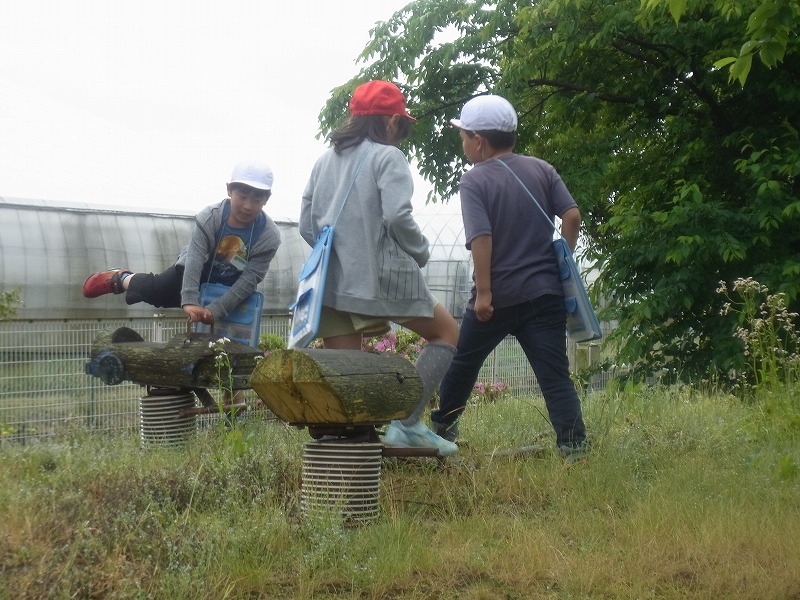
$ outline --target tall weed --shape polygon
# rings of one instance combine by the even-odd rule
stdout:
[[[771,293],[769,289],[752,278],[739,278],[729,287],[722,280],[717,291],[727,299],[722,308],[722,314],[736,316],[735,337],[742,341],[746,368],[739,378],[740,383],[750,383],[756,391],[780,392],[785,388],[792,388],[797,383],[800,372],[800,333],[797,328],[798,313],[788,311],[786,294],[780,293]]]

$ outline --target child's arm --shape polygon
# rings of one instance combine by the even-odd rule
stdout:
[[[567,242],[572,252],[574,252],[576,247],[581,223],[581,217],[579,209],[575,207],[567,210],[561,217],[561,234]]]
[[[473,239],[471,243],[471,249],[473,258],[476,289],[475,313],[479,321],[488,321],[493,314],[491,280],[492,235],[482,235]]]

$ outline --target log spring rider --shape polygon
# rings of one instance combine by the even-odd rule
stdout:
[[[375,430],[393,419],[402,419],[412,412],[422,394],[422,382],[413,364],[398,354],[365,352],[357,350],[276,350],[264,358],[262,351],[233,341],[219,342],[212,334],[191,332],[176,336],[166,343],[147,342],[134,330],[123,327],[98,334],[84,371],[111,386],[127,381],[146,386],[148,393],[140,399],[142,443],[172,445],[184,443],[196,427],[196,414],[218,410],[209,389],[217,389],[219,380],[229,382],[233,390],[253,389],[268,408],[285,423],[307,429],[312,439],[304,448],[301,502],[304,512],[335,509],[349,522],[362,522],[377,516],[381,456],[435,456],[430,450],[384,448]],[[226,364],[218,364],[217,357],[221,347],[227,356]]]

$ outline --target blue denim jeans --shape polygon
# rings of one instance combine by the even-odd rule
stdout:
[[[441,383],[439,408],[431,413],[433,425],[451,426],[463,412],[484,361],[506,336],[512,335],[517,338],[533,370],[543,395],[551,423],[555,431],[557,445],[579,446],[586,437],[580,402],[569,372],[569,364],[566,352],[566,316],[562,296],[546,295],[534,300],[510,307],[495,309],[492,318],[486,322],[479,321],[471,309],[466,310],[461,324],[457,354]]]

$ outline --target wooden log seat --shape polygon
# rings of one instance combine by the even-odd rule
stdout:
[[[208,388],[217,389],[221,378],[223,387],[237,390],[250,388],[250,377],[257,362],[264,354],[260,350],[231,341],[220,344],[227,357],[218,364],[216,359],[219,351],[209,345],[218,339],[212,334],[188,332],[174,337],[166,343],[146,342],[138,332],[126,327],[99,333],[93,343],[89,362],[85,365],[85,373],[101,378],[107,385],[116,385],[126,380],[143,385],[184,389]]]
[[[422,396],[422,382],[413,364],[402,356],[392,353],[377,353],[355,350],[292,349],[275,351],[257,364],[250,380],[251,387],[274,414],[284,422],[297,426],[354,425],[377,425],[408,416],[416,407]]]

